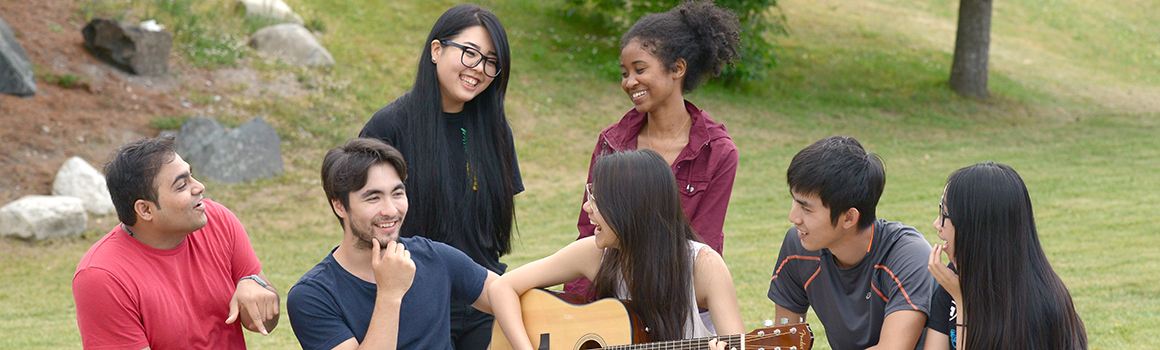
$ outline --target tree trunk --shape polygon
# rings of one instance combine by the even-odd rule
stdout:
[[[962,95],[978,98],[986,98],[988,94],[988,63],[992,5],[992,0],[961,0],[953,63],[951,68],[950,83],[953,90]]]

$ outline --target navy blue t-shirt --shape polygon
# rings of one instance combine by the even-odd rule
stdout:
[[[487,276],[487,270],[453,247],[421,237],[402,238],[397,240],[405,245],[416,265],[416,271],[412,286],[402,299],[397,349],[453,349],[450,340],[449,306],[452,300],[470,304],[479,298]],[[362,280],[342,268],[334,258],[332,252],[302,277],[287,293],[287,309],[293,330],[303,349],[330,349],[351,338],[361,343],[365,337],[373,313],[377,290],[376,285]]]

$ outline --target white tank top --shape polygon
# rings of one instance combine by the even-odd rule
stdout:
[[[692,298],[688,303],[690,310],[690,317],[685,323],[684,339],[690,339],[716,336],[715,331],[709,311],[700,309],[697,306],[694,284],[688,286]],[[702,248],[709,247],[705,244],[690,240],[690,259],[695,263],[697,255]],[[617,289],[617,298],[623,300],[629,300],[633,299],[627,294],[627,287],[621,278],[619,287]]]

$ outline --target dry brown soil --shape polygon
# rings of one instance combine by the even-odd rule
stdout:
[[[172,117],[184,115],[211,116],[223,106],[205,106],[181,96],[214,96],[239,91],[232,86],[248,83],[237,77],[254,77],[253,72],[242,69],[210,70],[186,66],[175,53],[170,55],[169,74],[156,77],[137,76],[115,68],[95,58],[84,47],[81,31],[86,22],[78,13],[78,2],[71,0],[2,0],[0,4],[0,15],[13,29],[38,73],[36,95],[29,98],[0,94],[0,205],[30,194],[50,194],[52,182],[56,172],[67,158],[80,156],[99,169],[110,153],[123,143],[144,137],[154,137],[159,131],[150,126],[150,120],[160,117]],[[70,74],[81,77],[80,82],[70,89],[45,80]]]

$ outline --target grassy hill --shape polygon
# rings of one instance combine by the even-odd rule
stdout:
[[[793,154],[819,138],[837,134],[854,136],[886,161],[888,180],[878,215],[915,226],[932,242],[938,241],[931,227],[945,178],[957,168],[988,160],[1011,164],[1026,180],[1035,206],[1042,242],[1053,266],[1070,289],[1094,349],[1160,348],[1160,249],[1156,249],[1157,228],[1152,216],[1160,207],[1160,50],[1160,21],[1154,19],[1158,3],[1145,0],[1094,3],[1075,0],[996,1],[991,51],[991,101],[957,98],[947,86],[957,13],[956,2],[920,0],[817,1],[781,0],[791,35],[776,38],[778,62],[769,79],[738,87],[706,86],[686,97],[728,127],[741,154],[736,183],[726,223],[725,257],[733,275],[747,329],[773,316],[773,305],[764,296],[791,208],[783,174]],[[208,184],[207,196],[231,207],[246,226],[267,274],[283,292],[340,241],[341,231],[328,209],[316,175],[324,151],[355,135],[371,114],[409,88],[423,40],[437,16],[455,3],[447,1],[288,0],[299,13],[325,29],[321,39],[339,63],[330,70],[301,70],[255,60],[241,61],[264,72],[292,71],[311,91],[299,100],[270,97],[226,101],[243,112],[232,123],[261,114],[282,134],[286,173],[278,178],[241,185]],[[560,9],[564,0],[485,1],[507,26],[514,56],[507,104],[526,190],[517,197],[519,239],[505,261],[513,268],[551,253],[573,239],[588,159],[597,133],[632,107],[619,86],[616,40],[568,17]],[[116,219],[97,219],[84,238],[28,244],[13,240],[0,240],[0,302],[0,348],[77,348],[79,344],[69,280],[81,255]],[[246,334],[253,349],[298,347],[286,318],[269,337]],[[187,16],[215,13],[225,31],[240,35],[246,26],[232,11],[211,9],[233,1],[217,0],[202,3]],[[821,323],[811,316],[819,349],[828,349]],[[124,8],[90,1],[92,12]],[[139,13],[149,5],[132,2]]]

